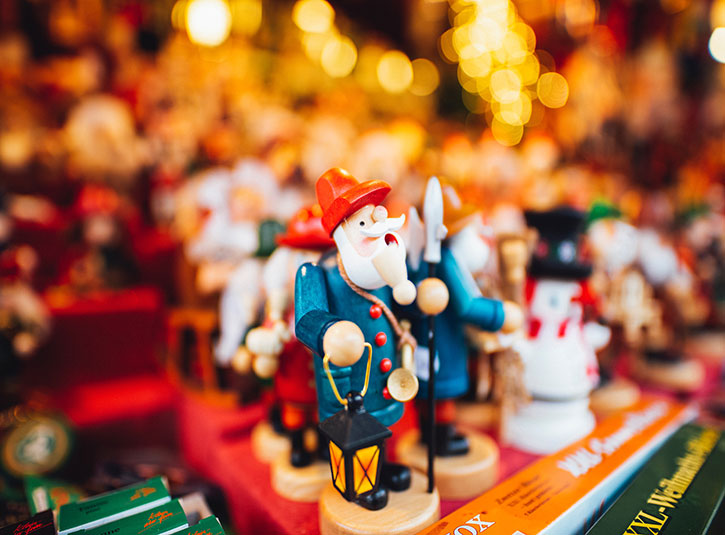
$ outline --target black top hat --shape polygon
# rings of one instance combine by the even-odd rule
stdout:
[[[525,211],[527,225],[536,229],[540,235],[529,266],[529,274],[534,277],[544,277],[562,279],[584,279],[590,277],[592,270],[591,265],[579,261],[578,241],[585,222],[585,214],[570,207],[561,207],[548,211]]]

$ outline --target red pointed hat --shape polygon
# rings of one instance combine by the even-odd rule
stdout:
[[[316,204],[311,207],[304,208],[298,211],[288,223],[285,233],[277,237],[277,244],[297,248],[319,250],[324,250],[334,246],[335,242],[330,237],[323,227],[321,221],[322,211],[319,205]]]
[[[345,170],[338,168],[332,168],[324,173],[317,181],[316,186],[317,199],[323,211],[322,224],[325,230],[331,236],[338,224],[364,206],[368,204],[379,205],[391,190],[390,185],[380,180],[371,180],[360,183]]]

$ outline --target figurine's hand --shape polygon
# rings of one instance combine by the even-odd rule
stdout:
[[[521,307],[517,304],[511,301],[503,301],[504,317],[504,322],[501,328],[502,333],[509,333],[519,329],[523,326],[524,316]]]
[[[323,339],[323,348],[325,355],[329,355],[330,361],[337,366],[343,367],[355,364],[360,358],[363,352],[365,343],[363,334],[359,327],[354,323],[349,321],[339,321],[328,328]]]
[[[437,278],[425,278],[418,286],[417,302],[418,306],[423,313],[427,315],[436,315],[441,313],[447,307],[449,300],[449,293],[447,287],[443,281]]]
[[[238,373],[243,375],[247,374],[251,371],[252,365],[252,355],[249,350],[245,347],[241,345],[233,357],[231,363],[233,369]]]
[[[249,331],[246,337],[246,347],[252,354],[257,355],[279,356],[284,346],[283,334],[279,328],[258,327]]]

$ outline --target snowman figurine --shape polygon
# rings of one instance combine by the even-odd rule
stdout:
[[[537,454],[553,453],[588,434],[594,427],[595,421],[589,406],[589,394],[599,382],[598,364],[595,352],[609,342],[610,332],[608,328],[593,322],[585,322],[583,306],[588,298],[585,282],[591,273],[591,266],[578,261],[578,240],[585,216],[576,210],[564,207],[545,212],[526,212],[527,224],[538,231],[539,237],[531,261],[526,289],[527,315],[527,335],[517,348],[521,354],[524,366],[524,382],[532,398],[530,403],[522,407],[511,419],[508,425],[506,438],[517,448]]]

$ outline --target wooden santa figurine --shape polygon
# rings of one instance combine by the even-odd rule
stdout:
[[[545,212],[526,212],[527,224],[538,231],[539,238],[530,263],[526,294],[528,306],[528,336],[519,347],[524,363],[524,381],[532,398],[531,402],[519,410],[508,422],[507,437],[513,445],[523,450],[539,454],[547,454],[557,451],[588,434],[594,427],[595,421],[589,406],[589,396],[599,379],[596,350],[605,346],[609,339],[609,329],[594,322],[584,322],[582,300],[586,294],[585,280],[591,275],[591,267],[578,259],[580,229],[584,221],[583,214],[571,208],[565,207]]]

